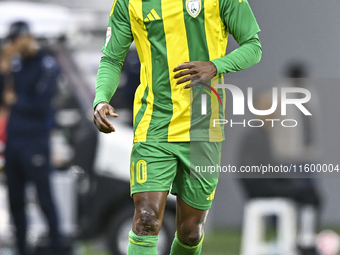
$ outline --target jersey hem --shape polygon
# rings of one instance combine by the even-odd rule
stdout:
[[[196,209],[201,210],[209,210],[211,208],[213,200],[210,200],[210,203],[206,205],[203,205],[192,201],[185,196],[177,194],[179,193],[177,192],[172,192],[172,190],[169,192],[173,195],[177,196],[179,195],[184,202],[188,205]]]
[[[147,187],[134,188],[134,190],[131,189],[130,192],[130,197],[133,197],[133,194],[147,192],[161,192],[166,191],[170,192],[170,186],[167,188],[162,187],[158,187],[146,188]]]
[[[191,137],[188,139],[187,137],[183,137],[165,138],[147,138],[149,139],[135,137],[134,139],[134,143],[141,142],[221,142],[225,140],[225,136],[221,137]]]

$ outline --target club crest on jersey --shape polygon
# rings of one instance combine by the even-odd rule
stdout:
[[[194,18],[196,18],[199,14],[201,10],[201,0],[187,0],[186,3],[186,8],[188,13]]]

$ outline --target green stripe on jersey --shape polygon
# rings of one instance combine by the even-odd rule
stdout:
[[[151,120],[147,134],[147,141],[158,140],[168,136],[168,124],[172,118],[173,110],[171,95],[171,89],[169,77],[166,44],[162,16],[162,12],[161,1],[143,1],[143,13],[144,23],[148,32],[148,38],[151,44],[152,70],[152,88],[155,100],[153,103],[153,110]],[[145,20],[147,17],[149,21]]]
[[[141,100],[142,105],[137,114],[136,115],[135,120],[134,118],[134,123],[133,127],[134,131],[135,132],[140,122],[143,117],[146,110],[147,105],[146,100],[148,96],[149,91],[149,87],[147,86],[145,89],[144,94]]]
[[[184,12],[185,27],[186,27],[189,50],[190,61],[209,61],[209,54],[208,47],[206,39],[205,24],[204,19],[204,1],[201,1],[201,10],[198,16],[195,18],[190,15],[186,9],[186,0],[183,0]],[[197,86],[192,88],[192,94],[191,121],[190,137],[196,139],[202,137],[209,137],[209,133],[211,110],[211,97],[207,94],[207,114],[203,116],[201,113],[201,95],[206,94],[203,89],[208,89],[202,85]]]

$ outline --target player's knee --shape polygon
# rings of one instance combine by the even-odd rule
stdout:
[[[194,246],[198,245],[201,240],[202,236],[202,226],[194,224],[182,223],[177,231],[178,236],[181,242],[189,246]]]
[[[136,228],[136,234],[139,235],[157,235],[159,231],[161,226],[161,222],[158,218],[156,212],[150,208],[141,208],[138,210],[136,210],[136,217],[135,215],[136,220],[135,224]]]

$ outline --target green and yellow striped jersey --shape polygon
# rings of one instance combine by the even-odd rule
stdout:
[[[183,89],[184,84],[176,85],[175,74],[172,70],[178,65],[186,62],[198,60],[203,61],[211,61],[216,65],[218,75],[208,84],[212,86],[223,83],[223,62],[221,58],[225,56],[227,44],[228,34],[232,34],[240,45],[255,37],[260,30],[249,6],[247,0],[115,0],[112,7],[109,24],[104,45],[102,50],[105,55],[118,62],[123,61],[131,43],[134,39],[141,64],[140,84],[135,93],[134,108],[134,142],[157,141],[177,142],[194,141],[210,141],[215,142],[224,140],[224,132],[221,126],[214,127],[212,119],[224,119],[224,103],[220,104],[213,92],[207,98],[208,110],[206,115],[201,115],[201,94],[206,92],[200,88]],[[224,90],[216,89],[223,102],[225,101]],[[97,95],[94,102],[106,101]]]

